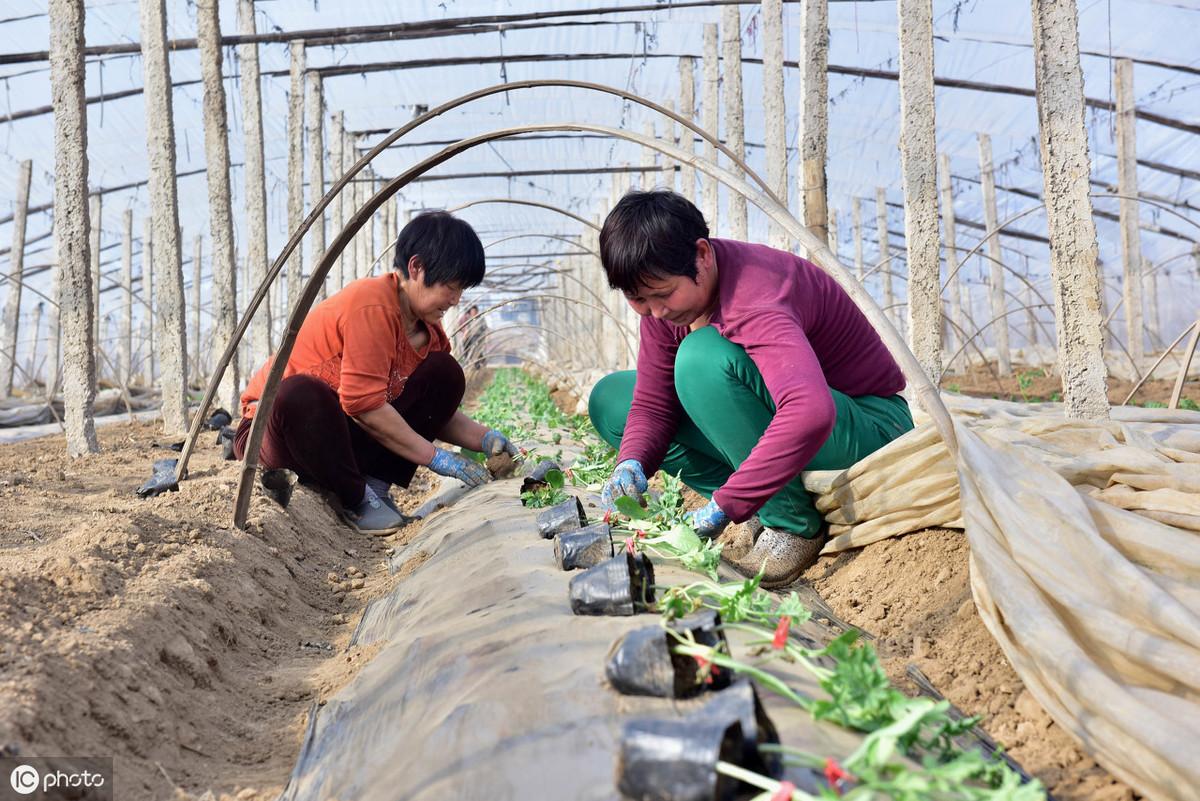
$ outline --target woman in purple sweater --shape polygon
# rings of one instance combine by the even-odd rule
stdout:
[[[677,193],[661,191],[628,193],[607,216],[600,238],[601,258],[611,287],[621,290],[641,319],[638,370],[614,373],[599,381],[589,399],[589,415],[600,434],[619,450],[617,467],[602,493],[607,506],[620,494],[640,499],[650,475],[662,467],[711,501],[691,516],[701,536],[717,536],[729,522],[745,522],[757,513],[762,527],[749,554],[732,564],[748,576],[765,567],[763,586],[784,586],[814,562],[823,544],[825,527],[799,477],[800,471],[846,468],[914,427],[906,401],[899,395],[906,380],[874,329],[845,292],[819,268],[794,255],[760,245],[710,238],[701,211]]]

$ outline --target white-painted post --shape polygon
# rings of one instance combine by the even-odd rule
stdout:
[[[302,39],[289,42],[290,64],[290,79],[288,125],[288,199],[287,204],[289,236],[300,227],[304,217],[303,186],[304,182],[304,75],[306,67],[305,45]],[[287,311],[280,314],[285,321],[299,298],[302,287],[303,240],[296,248],[289,260],[287,270]]]
[[[988,237],[986,248],[991,260],[989,288],[991,301],[991,317],[996,319],[992,326],[997,349],[998,373],[1005,376],[1012,374],[1009,334],[1010,322],[1004,315],[1006,306],[1005,302],[1003,256],[998,228],[999,224],[996,202],[991,140],[988,134],[978,133],[980,157],[981,189],[986,233],[995,232]]]
[[[876,187],[876,222],[878,245],[878,272],[882,289],[881,302],[889,317],[898,325],[898,315],[893,307],[894,299],[892,272],[893,268],[888,229],[888,215],[886,195],[886,189],[882,187]]]
[[[786,100],[784,92],[784,56],[783,5],[782,0],[763,0],[760,8],[763,36],[763,104],[765,119],[765,143],[768,185],[784,206],[788,205],[788,188],[786,138]],[[790,250],[789,238],[781,227],[773,222],[769,225],[768,245],[783,250]]]
[[[202,258],[203,238],[198,233],[194,238],[192,266],[192,293],[191,301],[192,331],[191,336],[193,357],[189,374],[199,379],[204,374],[201,365],[202,354],[201,341],[201,294]]]
[[[336,183],[344,173],[344,112],[332,112],[330,123],[330,152],[331,184]],[[331,205],[331,233],[334,237],[343,228],[346,217],[345,209],[350,205],[345,201],[353,187],[346,187],[334,199]],[[346,251],[339,256],[337,269],[331,271],[334,277],[333,291],[341,290],[349,280],[347,271]]]
[[[143,229],[141,275],[141,286],[145,308],[142,323],[142,337],[144,345],[143,372],[143,386],[148,387],[153,386],[156,373],[155,367],[156,355],[156,325],[154,309],[155,305],[153,257],[154,248],[153,225],[152,217],[146,216],[143,222]]]
[[[237,264],[233,231],[226,96],[222,77],[223,61],[220,38],[219,0],[197,0],[197,33],[204,89],[203,111],[211,250],[211,280],[210,307],[212,318],[211,350],[215,354],[223,353],[231,340],[237,324]],[[221,378],[218,399],[227,409],[236,410],[239,399],[241,367],[239,359],[233,358]]]
[[[36,379],[38,348],[40,339],[41,325],[45,305],[44,301],[39,301],[34,309],[32,325],[32,336],[26,372],[27,386],[32,389]]]
[[[1114,90],[1116,105],[1116,130],[1118,190],[1122,196],[1119,200],[1119,213],[1124,270],[1123,281],[1123,301],[1126,330],[1127,347],[1136,369],[1140,370],[1144,361],[1143,304],[1143,265],[1139,223],[1140,205],[1136,199],[1138,194],[1136,138],[1136,112],[1133,81],[1133,62],[1128,59],[1117,59],[1114,63]]]
[[[854,231],[854,243],[855,275],[858,282],[862,284],[864,280],[864,246],[862,208],[861,198],[855,196],[852,200],[852,215]]]
[[[94,422],[95,378],[95,358],[92,315],[93,311],[89,249],[87,136],[84,56],[84,4],[73,0],[49,0],[50,41],[49,45],[52,106],[54,110],[55,174],[54,210],[57,227],[56,254],[61,296],[60,322],[65,340],[63,359],[66,445],[70,457],[99,452]]]
[[[905,234],[908,267],[907,312],[909,344],[914,354],[932,380],[938,382],[942,369],[941,360],[940,244],[938,219],[934,87],[932,0],[898,0],[898,19],[900,35],[899,82],[901,108],[899,144],[903,177]]]
[[[343,252],[343,276],[344,284],[359,279],[356,240],[352,240]],[[358,208],[359,186],[357,179],[362,177],[361,172],[356,180],[345,187],[344,193],[345,201],[342,208],[343,217],[342,222],[343,226],[354,215]],[[341,174],[347,173],[357,160],[357,154],[354,148],[351,136],[343,131],[342,164]]]
[[[719,94],[720,77],[718,35],[718,26],[714,23],[705,23],[703,30],[702,126],[711,136],[719,138],[720,109]],[[716,179],[704,175],[701,179],[702,203],[702,210],[710,232],[715,237],[719,231],[718,219],[719,183]],[[705,158],[712,163],[717,163],[717,148],[711,143],[706,141],[704,148]]]
[[[745,158],[745,138],[740,7],[732,4],[722,7],[722,51],[726,146],[740,158]],[[732,239],[742,241],[748,238],[747,203],[746,198],[737,192],[727,191],[728,207],[729,235]],[[737,177],[745,177],[740,168],[730,163],[729,167]]]
[[[695,93],[694,58],[686,56],[679,59],[680,90],[679,115],[688,120],[695,120]],[[694,167],[680,163],[680,193],[691,202],[696,202],[696,172]],[[694,134],[686,128],[681,128],[680,135],[682,148],[689,153],[694,152],[695,140]]]
[[[100,287],[101,271],[100,267],[101,253],[102,196],[97,192],[90,195],[88,207],[89,219],[89,243],[93,312],[93,340],[99,347],[100,339],[100,308],[101,300]],[[96,373],[97,381],[102,367],[98,363]]]
[[[187,364],[186,325],[176,175],[176,159],[170,71],[167,50],[165,0],[140,0],[141,41],[147,120],[147,142],[149,154],[149,196],[153,217],[155,249],[154,269],[158,293],[158,339],[160,355],[163,431],[176,434],[186,432],[189,426],[187,415]]]
[[[956,218],[951,177],[952,176],[948,154],[942,153],[940,157],[939,183],[940,187],[943,235],[945,260],[948,274],[955,270],[959,261],[956,237]],[[954,331],[953,337],[955,342],[961,341],[959,331],[965,332],[965,305],[962,292],[962,276],[955,272],[949,278],[947,289],[947,305],[950,311],[950,316],[957,327]]]
[[[246,207],[246,256],[249,267],[250,295],[265,279],[268,266],[265,172],[259,57],[257,42],[238,44],[238,55],[240,63],[245,155],[244,160]],[[251,324],[251,363],[257,367],[266,361],[272,349],[271,325],[272,315],[270,292],[268,293]],[[254,0],[238,0],[238,31],[241,36],[256,36],[256,25]]]
[[[45,385],[47,401],[52,400],[61,388],[59,377],[61,366],[61,317],[58,305],[61,301],[61,277],[56,263],[52,268],[50,297],[53,303],[47,311],[47,369]],[[58,226],[55,221],[52,228],[52,235],[54,251],[57,255],[57,236]]]
[[[1065,413],[1070,418],[1107,419],[1109,412],[1103,356],[1103,322],[1100,310],[1100,278],[1097,263],[1098,250],[1087,178],[1091,174],[1077,24],[1078,18],[1076,0],[1032,0],[1033,39],[1042,164],[1058,339],[1058,365],[1063,376]]]
[[[123,299],[121,313],[121,321],[118,339],[118,382],[126,386],[132,381],[132,330],[133,308],[133,209],[126,209],[122,216],[122,279]]]
[[[801,109],[799,117],[799,198],[802,223],[818,236],[827,235],[827,203],[826,172],[828,124],[828,57],[829,35],[827,0],[801,0],[800,88],[801,94]],[[902,29],[902,43],[911,33]],[[904,77],[902,65],[901,77],[902,85]]]
[[[306,127],[309,155],[309,188],[310,208],[315,208],[324,196],[325,190],[324,165],[325,152],[323,124],[324,118],[323,79],[317,71],[307,73],[306,84],[307,95],[305,105],[307,122]],[[311,264],[314,269],[326,250],[325,212],[321,216],[314,224],[309,233],[310,241]],[[322,284],[321,295],[322,300],[326,297],[326,289],[329,283],[328,279]]]
[[[11,393],[13,384],[23,283],[24,256],[32,166],[32,160],[22,160],[18,169],[8,276],[8,292],[0,324],[0,398],[7,398]]]

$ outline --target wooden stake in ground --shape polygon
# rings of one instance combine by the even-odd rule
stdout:
[[[783,0],[763,0],[760,11],[763,35],[763,104],[765,119],[765,142],[768,186],[786,207],[788,198],[786,139],[786,104],[784,90]],[[789,249],[788,237],[777,223],[771,222],[769,226],[768,244],[772,247],[785,250]]]
[[[299,228],[304,216],[303,186],[304,178],[303,150],[304,146],[304,76],[306,60],[305,45],[301,39],[289,43],[290,61],[290,81],[288,123],[288,200],[287,204],[289,233]],[[287,308],[291,308],[298,298],[302,282],[303,240],[289,259],[287,271]],[[281,318],[286,321],[286,314],[280,314]]]
[[[93,340],[99,347],[100,341],[100,311],[101,295],[100,291],[101,269],[101,236],[102,214],[102,197],[98,192],[89,196],[88,212],[89,216],[89,246],[93,311],[92,326]],[[96,377],[99,381],[100,366],[97,365]]]
[[[211,348],[215,353],[222,353],[233,336],[237,323],[237,304],[236,300],[237,272],[233,228],[226,98],[222,76],[222,53],[220,42],[219,0],[197,0],[197,30],[204,87],[203,108],[206,166],[211,246],[211,274],[210,309],[212,317]],[[241,374],[239,360],[234,358],[227,367],[221,382],[218,400],[229,409],[236,409],[239,399]]]
[[[680,94],[679,113],[684,119],[693,120],[695,116],[695,92],[694,59],[688,55],[679,59]],[[680,194],[694,203],[696,199],[696,169],[688,164],[680,163]],[[681,132],[681,142],[684,150],[690,153],[694,151],[694,135],[690,130],[684,129]]]
[[[980,157],[980,182],[983,204],[985,229],[989,234],[986,248],[990,258],[990,277],[989,286],[991,302],[991,316],[996,320],[992,324],[997,350],[998,374],[1007,376],[1012,374],[1008,318],[1004,317],[1006,305],[1005,301],[1003,255],[998,229],[999,223],[996,202],[991,142],[988,134],[978,133]]]
[[[1103,359],[1103,321],[1101,316],[1097,242],[1087,181],[1079,177],[1091,175],[1079,50],[1076,0],[1032,0],[1033,40],[1042,165],[1058,340],[1058,365],[1062,375],[1065,412],[1068,417],[1106,420],[1109,414],[1106,386],[1107,374]]]
[[[259,56],[257,43],[238,45],[238,54],[241,70],[241,91],[244,129],[246,201],[246,255],[251,286],[256,288],[265,280],[268,263],[265,174]],[[256,367],[265,362],[271,351],[271,300],[269,292],[251,326],[251,363]],[[256,32],[254,0],[238,0],[238,31],[242,36],[254,36]]]
[[[331,183],[335,183],[344,174],[344,113],[339,111],[331,114],[330,151]],[[332,200],[331,217],[332,230],[336,233],[344,227],[346,217],[345,210],[348,204],[344,201],[353,187],[346,187]],[[348,281],[346,255],[344,251],[338,258],[338,268],[330,272],[335,276],[333,290],[338,292]]]
[[[24,256],[32,165],[31,160],[24,160],[19,165],[16,188],[11,246],[9,257],[8,292],[0,322],[0,398],[6,398],[11,394],[17,349],[17,339],[21,297],[23,288],[22,274],[24,266]]]
[[[89,256],[87,131],[84,86],[84,5],[73,0],[49,0],[50,34],[50,77],[54,118],[55,166],[56,272],[60,281],[60,323],[65,340],[63,364],[66,445],[70,456],[99,452],[93,417],[95,394],[95,363],[92,316],[93,310]]]
[[[894,299],[892,276],[892,257],[888,229],[888,214],[885,187],[876,187],[876,222],[878,245],[878,270],[881,287],[881,304],[884,310],[899,328],[898,315],[893,307]]]
[[[309,154],[309,182],[310,206],[316,208],[325,192],[324,167],[324,140],[323,123],[324,117],[323,84],[320,74],[316,72],[309,72],[306,79],[306,132]],[[310,252],[312,265],[318,263],[325,250],[325,220],[323,212],[320,220],[316,220],[310,232],[311,240]],[[322,299],[328,285],[322,287]]]
[[[955,270],[959,261],[956,238],[956,217],[954,207],[950,162],[948,154],[942,153],[940,157],[939,179],[945,260],[949,276],[947,288],[947,302],[950,312],[950,316],[955,325],[951,327],[954,332],[953,336],[955,343],[959,342],[960,336],[959,332],[965,332],[965,309],[961,288],[961,277]]]
[[[932,0],[898,0],[900,40],[899,79],[901,113],[899,143],[903,175],[905,231],[908,271],[907,304],[910,347],[926,372],[936,384],[942,372],[941,355],[940,247],[938,219],[934,87]]]
[[[140,0],[142,53],[146,90],[147,134],[149,157],[149,193],[154,225],[154,272],[157,278],[158,322],[157,338],[160,357],[163,429],[170,433],[185,433],[188,429],[187,408],[187,365],[186,330],[176,176],[175,144],[169,63],[166,52],[166,23],[165,0]]]
[[[133,209],[126,209],[122,216],[122,286],[124,290],[118,348],[118,382],[126,386],[132,381],[132,346],[133,276],[132,272],[133,258]]]
[[[800,220],[818,236],[827,236],[826,164],[827,157],[828,113],[828,53],[829,37],[827,0],[802,0],[801,7],[800,87],[801,107],[799,118],[799,142],[800,164],[799,186]],[[904,45],[913,32],[901,28],[902,54]],[[902,93],[905,75],[902,56],[900,77]],[[932,91],[932,75],[930,75],[930,91]]]
[[[1139,223],[1140,205],[1136,199],[1138,192],[1136,140],[1136,114],[1133,81],[1133,62],[1128,59],[1117,59],[1114,63],[1114,90],[1116,105],[1116,133],[1118,180],[1121,241],[1124,269],[1123,292],[1127,347],[1136,371],[1141,370],[1144,359],[1143,310],[1143,270]]]
[[[852,200],[852,215],[854,231],[854,254],[855,276],[861,285],[864,280],[864,261],[862,208],[861,199],[855,196]]]
[[[201,303],[202,247],[203,239],[201,235],[196,235],[194,239],[192,273],[192,300],[191,304],[192,320],[192,331],[191,336],[193,356],[189,373],[202,382],[203,372],[200,365],[202,356],[201,339]]]
[[[715,138],[720,138],[719,125],[720,117],[719,90],[720,76],[719,65],[718,26],[714,23],[706,23],[703,29],[702,127]],[[720,231],[718,224],[718,208],[719,184],[715,179],[704,177],[702,181],[702,210],[710,231],[714,236]],[[705,158],[713,163],[717,162],[717,151],[714,144],[706,141],[704,147]]]
[[[726,143],[737,157],[745,159],[744,109],[741,42],[741,19],[739,5],[727,5],[722,8],[722,49]],[[747,206],[745,197],[736,192],[729,191],[728,196],[729,237],[743,242],[748,236]],[[740,178],[745,174],[735,165],[730,164],[730,169]]]

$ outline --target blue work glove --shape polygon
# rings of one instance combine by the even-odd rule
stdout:
[[[519,452],[516,446],[502,433],[496,430],[489,430],[484,435],[482,441],[482,452],[487,456],[496,456],[503,452],[507,452],[512,457],[517,457]]]
[[[447,451],[441,448],[435,448],[435,455],[428,466],[432,471],[441,475],[458,479],[471,488],[479,486],[491,480],[491,476],[485,466],[461,455]]]
[[[632,498],[640,504],[644,504],[642,495],[647,489],[648,483],[641,463],[633,459],[626,459],[616,465],[611,477],[603,486],[601,495],[602,507],[607,510],[615,510],[615,499],[620,496],[627,496]]]
[[[729,523],[730,519],[721,509],[715,500],[710,500],[706,505],[688,514],[687,523],[692,526],[698,536],[708,539],[718,536]]]

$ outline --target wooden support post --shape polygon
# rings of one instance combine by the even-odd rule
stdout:
[[[38,348],[41,330],[41,323],[45,305],[44,301],[39,301],[34,309],[32,327],[32,336],[26,374],[29,389],[31,390],[36,379]]]
[[[767,184],[786,207],[788,201],[786,138],[786,102],[784,91],[783,0],[762,0],[760,11],[763,34],[763,104],[765,119],[765,153],[767,168]],[[781,227],[772,221],[769,226],[768,245],[785,251],[790,248],[789,238]]]
[[[95,346],[92,333],[92,302],[87,205],[88,187],[87,133],[84,85],[84,4],[73,0],[49,0],[50,54],[50,77],[54,118],[55,166],[56,272],[60,280],[60,323],[65,341],[63,359],[66,445],[70,457],[99,452],[94,423],[95,375]]]
[[[730,4],[722,7],[722,49],[726,145],[739,158],[745,159],[744,105],[741,42],[741,18],[739,5]],[[729,235],[732,239],[742,241],[748,238],[747,207],[746,198],[739,193],[728,191],[728,221]],[[737,177],[744,177],[744,173],[732,163],[729,167]]]
[[[989,134],[979,133],[978,138],[980,157],[980,185],[982,194],[985,231],[994,233],[988,238],[986,248],[991,264],[989,286],[991,304],[990,311],[993,319],[994,339],[997,350],[998,373],[1003,376],[1012,375],[1009,335],[1010,322],[1005,315],[1004,269],[1002,265],[1003,255],[998,227],[999,223],[996,202],[991,141]]]
[[[287,206],[289,235],[301,226],[304,216],[303,186],[304,182],[304,125],[305,121],[304,78],[306,63],[305,45],[302,39],[289,42],[290,64],[290,80],[288,126],[288,185]],[[302,285],[303,241],[294,251],[288,262],[287,271],[287,310],[291,309],[298,299]],[[286,321],[286,313],[279,315]]]
[[[246,205],[246,256],[251,287],[258,287],[266,277],[268,254],[264,152],[260,74],[258,47],[256,43],[238,44],[238,55],[240,63],[245,155],[244,162]],[[265,362],[271,352],[271,300],[269,292],[251,325],[251,364],[256,368]],[[238,0],[238,31],[240,35],[253,37],[256,33],[254,0]]]
[[[686,56],[679,60],[680,93],[679,108],[679,116],[692,121],[695,116],[695,91],[694,58]],[[680,163],[680,185],[679,192],[690,201],[696,202],[696,169],[688,164]],[[680,131],[682,148],[690,154],[695,150],[694,134],[685,128]]]
[[[18,168],[11,246],[9,255],[8,292],[0,324],[0,398],[6,398],[12,393],[20,314],[20,305],[23,288],[24,255],[32,166],[32,161],[23,159]]]
[[[956,222],[949,156],[943,152],[940,157],[939,183],[940,187],[943,235],[945,246],[944,254],[948,274],[955,270],[959,261],[956,237]],[[960,344],[961,336],[959,332],[965,332],[966,318],[962,287],[962,276],[954,271],[948,281],[946,302],[950,312],[950,317],[955,325],[951,326],[953,341]]]
[[[232,204],[226,99],[222,75],[222,53],[220,42],[219,0],[197,0],[197,32],[204,88],[203,111],[211,251],[211,280],[210,307],[213,323],[210,346],[213,353],[222,353],[232,338],[237,325],[237,269],[232,218]],[[218,401],[230,410],[236,410],[239,401],[241,366],[238,359],[233,359],[227,367],[220,385]]]
[[[933,22],[932,0],[898,0],[900,40],[899,81],[901,110],[899,145],[903,173],[905,236],[908,269],[907,314],[910,347],[932,381],[938,382],[942,371],[941,355],[940,246],[938,215],[934,97]]]
[[[857,280],[861,285],[864,280],[864,268],[863,227],[861,198],[855,197],[852,200],[852,215],[854,231],[854,252],[855,274]]]
[[[718,35],[718,26],[714,23],[705,23],[703,31],[702,126],[710,135],[720,138],[719,124],[720,120],[719,86],[720,81]],[[720,230],[718,224],[719,182],[714,178],[703,176],[701,180],[702,194],[702,211],[711,234],[716,236]],[[717,163],[717,151],[715,145],[706,141],[704,147],[704,157],[713,164]]]
[[[1033,41],[1042,166],[1058,339],[1058,365],[1063,376],[1065,413],[1068,417],[1106,420],[1109,414],[1103,353],[1103,322],[1100,312],[1100,279],[1097,262],[1098,250],[1087,181],[1080,178],[1091,175],[1077,25],[1076,0],[1032,0]]]
[[[305,102],[306,118],[306,135],[308,143],[309,163],[309,190],[310,206],[315,208],[323,197],[325,192],[325,173],[324,169],[325,145],[323,126],[324,118],[323,80],[317,71],[307,73],[306,84],[307,97]],[[326,245],[325,217],[323,212],[321,218],[315,222],[310,232],[310,264],[316,265],[324,253]],[[326,296],[327,282],[322,287],[322,299]]]
[[[165,0],[140,0],[141,37],[147,121],[147,140],[149,155],[149,194],[154,226],[154,266],[158,295],[158,348],[160,357],[163,431],[174,434],[186,432],[189,426],[187,414],[187,364],[186,325],[176,175],[176,158],[170,71],[166,48],[166,21]]]
[[[676,191],[676,168],[678,163],[663,153],[663,165],[662,186],[671,191]],[[678,145],[679,141],[676,122],[670,118],[663,118],[664,130],[662,138],[666,143]],[[661,104],[667,109],[674,112],[675,104],[673,100],[668,100]]]
[[[1140,205],[1136,199],[1138,193],[1136,139],[1136,115],[1133,80],[1133,62],[1128,59],[1117,59],[1114,63],[1114,90],[1116,106],[1116,133],[1118,181],[1121,242],[1124,269],[1123,282],[1123,300],[1127,347],[1136,371],[1140,370],[1145,359],[1143,324],[1143,276],[1142,253],[1139,225]]]
[[[881,304],[885,311],[899,328],[899,316],[893,307],[894,301],[892,274],[893,269],[888,230],[888,216],[886,196],[886,191],[884,187],[876,187],[876,225],[878,245],[878,272],[880,277],[881,293]]]
[[[198,233],[194,238],[193,254],[191,306],[192,326],[191,339],[193,356],[189,373],[199,381],[203,375],[201,364],[202,355],[201,340],[201,296],[202,254],[203,238]]]
[[[155,306],[153,258],[154,245],[152,217],[144,217],[143,224],[142,255],[141,266],[141,288],[145,308],[142,321],[143,361],[143,386],[148,388],[153,386],[156,373],[155,367],[156,353],[156,324],[154,310]]]
[[[800,84],[801,106],[799,117],[799,182],[800,220],[817,236],[827,236],[827,204],[826,173],[828,122],[828,56],[829,36],[827,0],[801,0]],[[908,41],[912,32],[902,29],[901,43]],[[904,69],[902,56],[900,78],[902,87],[904,82]],[[929,86],[932,92],[932,73]]]
[[[59,305],[61,301],[61,276],[56,264],[51,271],[51,286],[50,297],[54,304],[49,309],[47,313],[47,371],[45,385],[47,403],[52,401],[61,387],[59,379],[61,364],[61,318]],[[54,250],[57,255],[57,224],[53,224],[52,232],[54,240]]]
[[[124,290],[119,336],[118,357],[118,382],[126,386],[132,381],[132,352],[133,286],[133,209],[126,209],[122,216],[122,286]]]
[[[343,285],[358,279],[357,249],[353,240],[343,252]],[[358,208],[358,183],[354,182],[345,187],[343,194],[344,200],[342,207],[343,224],[354,215]],[[343,130],[341,174],[347,173],[357,160],[357,154],[353,146],[353,139]],[[360,173],[359,178],[363,177]]]
[[[101,296],[100,289],[101,269],[100,265],[101,257],[102,196],[98,193],[89,195],[88,211],[89,215],[89,249],[93,313],[92,322],[93,340],[99,348],[100,337],[100,310]],[[98,363],[96,375],[98,381],[101,367]]]
[[[330,123],[330,159],[331,183],[335,183],[344,172],[343,153],[345,140],[343,112],[338,111],[331,114]],[[345,209],[348,205],[345,200],[352,191],[352,186],[346,188],[335,197],[331,205],[331,229],[335,234],[343,228],[346,217]],[[338,258],[337,268],[330,271],[333,276],[333,291],[338,291],[348,282],[346,269],[346,250]]]

